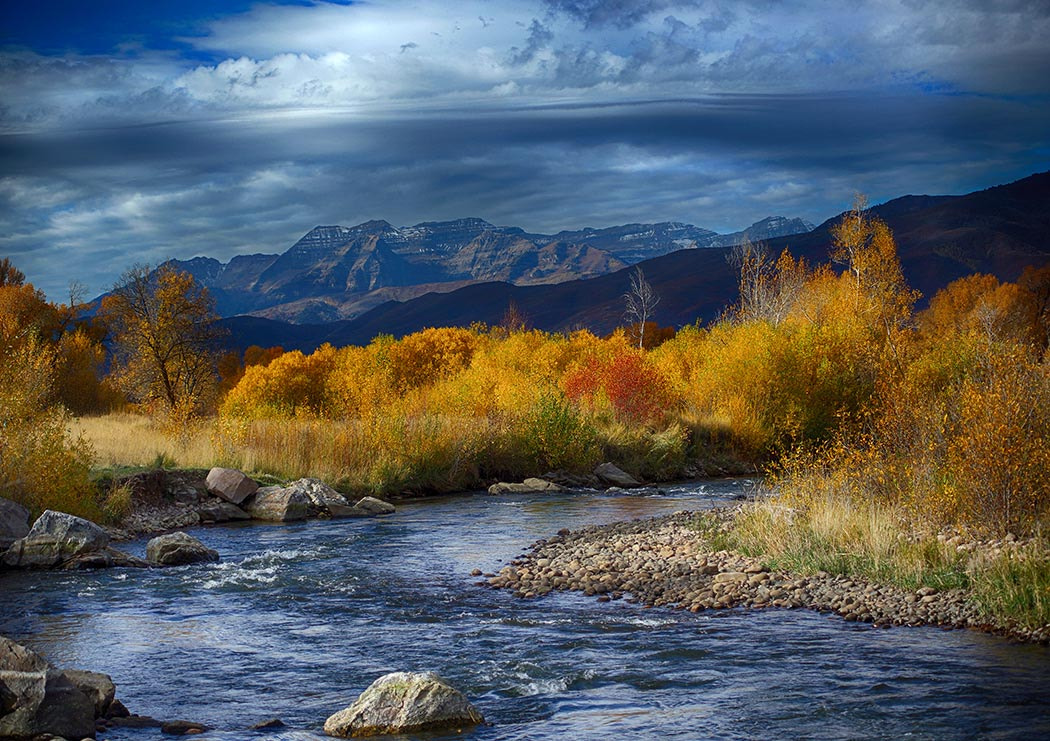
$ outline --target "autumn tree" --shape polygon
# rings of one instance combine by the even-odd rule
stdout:
[[[734,312],[736,321],[762,320],[777,324],[784,320],[802,291],[809,276],[808,268],[803,260],[795,260],[785,248],[777,260],[773,260],[766,245],[762,243],[755,244],[747,240],[733,247],[727,255],[727,261],[739,272],[739,300]]]
[[[9,258],[5,258],[0,259],[0,287],[7,286],[19,286],[23,284],[25,280],[25,275],[12,264]]]
[[[216,389],[219,330],[213,301],[206,289],[198,285],[189,273],[165,265],[154,270],[147,266],[136,266],[126,272],[102,302],[101,313],[110,329],[114,350],[113,375],[118,385],[132,401],[149,406],[158,405],[173,420],[182,421],[199,412],[211,401]]]
[[[623,297],[625,302],[625,317],[630,324],[637,326],[638,347],[643,349],[646,323],[652,319],[653,313],[660,300],[659,296],[645,278],[644,273],[640,267],[636,267],[631,276],[629,288]]]

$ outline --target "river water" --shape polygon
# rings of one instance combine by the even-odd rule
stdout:
[[[197,738],[230,740],[258,737],[248,726],[278,716],[288,727],[266,739],[319,739],[325,717],[351,703],[373,679],[394,670],[435,670],[474,701],[490,723],[464,735],[473,740],[843,738],[1050,738],[1050,650],[967,631],[945,632],[935,628],[881,630],[808,611],[772,610],[693,613],[559,594],[532,601],[478,586],[470,570],[496,571],[535,540],[568,528],[719,505],[743,490],[747,482],[729,480],[671,487],[665,496],[574,495],[570,496],[460,496],[401,505],[396,515],[375,519],[198,528],[189,531],[222,555],[222,563],[166,569],[0,575],[0,632],[39,651],[56,664],[106,672],[117,682],[119,698],[135,713],[204,723],[217,729]],[[99,738],[133,741],[159,737],[159,730],[114,729]],[[141,556],[144,540],[125,545]]]

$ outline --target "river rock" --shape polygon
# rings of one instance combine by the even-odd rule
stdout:
[[[554,493],[567,491],[564,486],[539,478],[532,477],[526,479],[520,483],[513,483],[501,482],[491,485],[488,489],[488,493],[496,495],[500,494],[519,493],[524,493],[528,494],[537,493]]]
[[[68,669],[62,671],[72,683],[94,703],[96,718],[107,717],[115,698],[115,685],[109,676],[101,673],[74,669]]]
[[[52,568],[77,557],[103,550],[109,544],[109,536],[101,527],[85,519],[69,514],[46,510],[37,520],[26,536],[14,542],[4,556],[4,562],[10,566],[25,568]]]
[[[350,502],[346,498],[318,478],[303,478],[287,484],[287,488],[293,488],[304,493],[316,509],[325,512],[329,511],[332,506],[349,506]]]
[[[146,561],[109,546],[99,550],[82,553],[71,558],[61,564],[62,570],[86,570],[103,568],[118,567],[145,568],[151,565]]]
[[[146,548],[147,560],[153,564],[170,566],[206,562],[214,562],[219,560],[218,552],[205,546],[201,541],[183,532],[175,532],[157,536],[149,541]]]
[[[258,489],[254,496],[246,502],[246,510],[254,519],[283,522],[303,520],[308,517],[312,503],[307,495],[301,490],[289,487],[271,486]]]
[[[328,718],[323,726],[327,735],[345,738],[407,733],[422,731],[458,729],[484,722],[483,716],[462,693],[450,686],[434,673],[395,672],[381,677],[365,690],[352,705]]]
[[[241,505],[245,500],[259,489],[258,484],[240,471],[234,469],[215,467],[210,470],[206,479],[206,486],[209,492],[235,505]]]
[[[4,550],[17,540],[26,536],[30,530],[29,525],[30,511],[23,506],[13,501],[0,497],[0,551]]]
[[[239,507],[227,501],[217,499],[206,502],[197,508],[197,513],[202,523],[218,523],[251,519],[251,515]]]
[[[203,724],[184,720],[174,720],[161,723],[161,732],[168,735],[198,735],[210,730],[210,727]]]
[[[395,513],[396,509],[393,505],[385,501],[369,496],[367,496],[360,499],[354,504],[354,508],[368,513],[372,515],[382,515]]]
[[[610,462],[606,462],[599,465],[594,469],[594,473],[602,483],[608,486],[620,487],[625,489],[642,487],[641,483],[629,474]]]
[[[47,734],[74,739],[95,738],[96,705],[93,699],[79,689],[65,673],[55,668],[36,653],[0,635],[0,682],[7,690],[0,693],[7,698],[0,701],[11,708],[0,716],[0,739],[28,739]]]

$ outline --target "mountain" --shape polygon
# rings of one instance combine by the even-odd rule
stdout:
[[[563,232],[553,235],[533,234],[516,227],[499,227],[476,217],[397,228],[386,221],[370,221],[351,227],[334,225],[314,227],[284,253],[238,256],[225,264],[206,256],[170,263],[190,272],[214,294],[220,315],[246,314],[301,323],[354,318],[388,300],[406,301],[433,292],[450,292],[476,282],[501,281],[517,285],[553,284],[610,274],[645,259],[683,249],[738,243],[751,234],[774,235],[804,230],[810,226],[797,218],[770,217],[732,235],[720,235],[712,231],[681,223],[638,224]]]
[[[791,219],[780,216],[771,216],[753,224],[745,230],[730,234],[717,236],[706,246],[713,247],[731,247],[749,241],[753,243],[772,239],[783,236],[787,236],[809,232],[815,228],[810,222],[797,218]]]
[[[924,294],[923,303],[954,279],[976,272],[990,273],[1005,281],[1014,281],[1025,267],[1050,264],[1050,175],[1049,171],[1008,184],[961,196],[904,196],[871,208],[893,230],[906,280]],[[326,341],[337,345],[367,343],[379,332],[400,336],[429,326],[468,325],[475,321],[497,325],[512,302],[535,328],[562,331],[585,327],[604,334],[623,323],[623,294],[627,289],[631,269],[623,269],[613,273],[550,285],[513,285],[506,282],[474,283],[446,293],[429,293],[407,301],[380,303],[355,319],[324,324],[296,325],[247,317],[225,319],[237,346],[282,344],[285,348],[311,350]],[[638,263],[661,298],[654,317],[659,324],[677,326],[716,319],[736,298],[736,274],[726,259],[728,247],[704,249],[684,249]],[[766,243],[774,255],[786,248],[813,263],[827,263],[831,242],[830,229],[842,218],[840,214],[806,233],[769,239]]]

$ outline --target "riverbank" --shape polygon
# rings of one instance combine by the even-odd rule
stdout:
[[[768,559],[718,547],[740,509],[734,508],[705,513],[683,512],[653,519],[588,527],[536,542],[525,556],[516,559],[482,583],[495,588],[510,589],[521,598],[539,597],[556,590],[579,591],[603,601],[622,599],[648,606],[699,611],[738,608],[806,609],[840,615],[844,620],[871,623],[874,627],[911,626],[937,626],[947,629],[965,628],[1000,634],[1025,642],[1050,643],[1050,625],[1034,626],[993,616],[976,601],[973,590],[963,588],[939,589],[928,586],[910,589],[848,574],[834,574],[821,570],[810,573],[798,573],[769,567]]]

